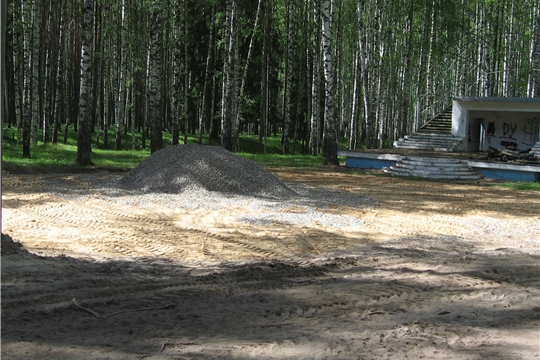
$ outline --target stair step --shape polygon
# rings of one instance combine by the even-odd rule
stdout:
[[[482,175],[477,173],[465,163],[458,159],[436,158],[431,157],[409,156],[400,160],[394,165],[389,167],[384,171],[390,174],[400,176],[417,176],[431,179],[450,180],[477,180],[482,178]]]
[[[430,147],[414,145],[400,145],[394,147],[402,149],[419,150],[423,150],[451,152],[453,151],[453,147]]]
[[[456,146],[464,139],[456,137],[451,134],[452,128],[452,108],[450,107],[443,112],[434,117],[423,125],[421,127],[416,133],[409,135],[394,142],[394,147],[404,149],[426,150],[445,151],[453,151]]]
[[[428,136],[424,136],[417,134],[414,135],[409,135],[404,137],[403,140],[415,141],[419,141],[446,142],[450,143],[454,142],[458,142],[462,140],[460,138],[446,137]]]

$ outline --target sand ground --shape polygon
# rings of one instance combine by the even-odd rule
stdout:
[[[361,220],[361,226],[324,226],[316,221],[297,226],[278,222],[248,223],[237,220],[251,211],[242,202],[225,208],[206,206],[176,207],[155,201],[129,201],[129,194],[113,198],[99,195],[83,174],[3,174],[2,231],[21,243],[27,251],[2,257],[2,359],[270,359],[538,359],[540,355],[540,193],[489,186],[485,183],[457,184],[367,175],[345,170],[325,171],[279,169],[273,173],[282,180],[366,197],[366,202],[357,208],[336,204],[317,210],[324,213],[344,215]],[[300,205],[279,210],[293,214],[305,211]],[[102,172],[93,175],[106,179],[120,175]],[[56,192],[46,189],[54,182]]]

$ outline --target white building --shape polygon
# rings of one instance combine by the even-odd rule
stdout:
[[[540,142],[540,98],[506,98],[472,97],[458,97],[453,100],[452,119],[452,135],[463,139],[454,151],[487,151],[489,147],[498,149],[513,148],[524,151],[533,148],[535,144]]]

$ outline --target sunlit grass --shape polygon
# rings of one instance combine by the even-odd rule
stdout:
[[[540,183],[538,182],[513,182],[507,181],[509,182],[504,182],[494,185],[497,186],[514,189],[519,190],[540,191]]]
[[[31,170],[63,171],[89,169],[126,170],[133,168],[150,155],[150,141],[146,140],[146,148],[142,149],[142,142],[141,135],[137,133],[135,150],[120,150],[104,149],[102,133],[99,142],[93,141],[91,159],[94,165],[89,167],[82,167],[75,162],[77,154],[76,132],[69,132],[67,144],[60,143],[54,144],[50,143],[44,144],[40,142],[36,145],[31,147],[31,158],[27,159],[22,157],[22,147],[17,145],[15,139],[16,135],[14,129],[4,129],[2,156],[2,166],[6,171],[24,168]],[[241,135],[240,140],[240,150],[238,154],[258,163],[262,166],[271,168],[284,167],[295,168],[302,167],[321,168],[324,162],[324,157],[297,153],[302,149],[301,144],[296,145],[296,155],[282,155],[281,136],[270,136],[265,140],[266,148],[259,143],[259,138],[255,135]],[[127,134],[122,138],[124,148],[131,148],[131,135]],[[171,135],[164,132],[163,141],[164,146],[169,146],[172,142]],[[108,138],[109,148],[115,145],[114,133],[110,132]],[[195,135],[188,137],[188,143],[194,144],[199,142]],[[208,136],[203,137],[203,144],[209,144]],[[215,141],[210,144],[219,146],[219,142]],[[340,158],[340,162],[344,164],[344,158]],[[179,142],[183,143],[184,139],[182,137]]]

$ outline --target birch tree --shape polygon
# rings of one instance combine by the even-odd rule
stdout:
[[[158,151],[163,147],[162,128],[162,113],[161,92],[162,68],[161,58],[162,36],[162,17],[160,4],[153,2],[151,9],[149,23],[149,48],[148,79],[149,107],[150,141],[151,153]]]
[[[527,93],[529,97],[540,97],[540,4],[536,3],[532,9],[533,28],[530,47],[530,54],[529,58],[530,64],[530,69],[528,81],[528,86]]]
[[[319,141],[320,107],[320,68],[321,28],[320,1],[314,0],[313,3],[313,25],[312,60],[311,100],[311,110],[309,144],[311,155],[319,155]]]
[[[236,64],[235,60],[237,32],[237,0],[227,0],[226,15],[226,52],[224,57],[223,76],[223,87],[222,106],[221,123],[222,129],[221,146],[228,150],[232,150],[233,144],[232,132],[233,120],[233,102],[236,98],[235,94],[236,72]]]
[[[292,73],[294,49],[293,38],[295,19],[293,19],[293,12],[295,8],[294,0],[286,0],[287,35],[286,40],[286,57],[285,62],[283,106],[282,116],[283,118],[283,133],[282,138],[283,150],[283,154],[289,154],[289,131],[291,120],[290,104],[291,98],[292,77]]]
[[[334,75],[332,53],[332,38],[333,14],[334,0],[323,0],[321,8],[322,20],[322,32],[324,59],[325,89],[325,108],[324,125],[323,148],[323,154],[325,158],[325,164],[338,165],[337,150],[337,138],[334,115]]]
[[[92,133],[91,122],[91,107],[90,109],[92,78],[92,45],[93,37],[94,7],[93,0],[85,0],[83,5],[82,39],[80,84],[81,84],[79,107],[78,151],[76,160],[79,165],[92,165],[90,154],[91,152],[91,137]]]

